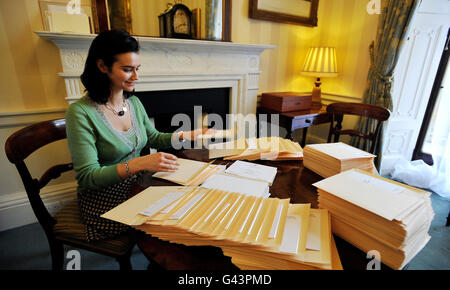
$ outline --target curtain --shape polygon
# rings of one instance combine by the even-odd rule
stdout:
[[[383,6],[377,29],[376,41],[371,43],[370,48],[370,66],[367,79],[367,83],[363,98],[363,103],[382,106],[392,111],[391,87],[393,80],[393,72],[397,63],[399,55],[403,46],[405,37],[408,33],[409,25],[420,0],[388,0],[383,2]],[[375,121],[364,118],[359,118],[357,125],[357,130],[364,132],[372,132],[375,128]],[[370,146],[370,142],[358,137],[352,137],[350,145],[369,151]],[[378,155],[378,163],[381,158],[381,145],[383,141],[383,132],[382,130],[377,144],[375,154]]]

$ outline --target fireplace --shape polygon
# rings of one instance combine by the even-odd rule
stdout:
[[[247,115],[256,113],[258,87],[260,55],[265,49],[274,49],[276,46],[266,45],[242,44],[229,42],[143,37],[136,37],[141,47],[140,53],[141,61],[140,79],[136,84],[136,93],[150,96],[149,102],[155,100],[162,101],[166,98],[151,97],[151,92],[171,91],[178,92],[178,97],[184,98],[188,90],[199,90],[192,96],[196,102],[197,95],[203,89],[222,89],[224,93],[214,93],[202,99],[201,105],[209,108],[211,98],[217,98],[213,103],[228,103],[228,113]],[[79,78],[82,72],[90,44],[96,35],[88,35],[48,32],[35,32],[42,38],[50,40],[59,48],[63,71],[59,75],[64,79],[66,86],[66,100],[70,103],[82,97],[84,89]],[[151,108],[156,106],[161,109],[159,115],[163,115],[167,107],[175,107],[180,101],[173,102],[169,106],[154,104],[149,105],[150,114],[152,114]],[[226,107],[224,105],[219,110],[221,114]],[[147,97],[142,97],[145,103]],[[224,99],[226,94],[229,99]],[[213,110],[218,110],[215,106]]]
[[[152,119],[156,129],[161,132],[173,132],[179,128],[178,124],[172,125],[172,117],[177,114],[184,114],[189,116],[191,126],[190,130],[193,130],[195,125],[202,121],[203,116],[210,114],[216,114],[222,118],[222,120],[226,120],[226,116],[229,112],[229,104],[230,88],[209,88],[207,89],[169,90],[165,91],[152,91],[136,92],[135,94],[140,100],[144,106],[149,117]],[[200,116],[196,116],[194,106],[201,107],[201,112]],[[206,127],[212,127],[216,124],[213,123]],[[196,117],[200,117],[200,120],[196,120]]]

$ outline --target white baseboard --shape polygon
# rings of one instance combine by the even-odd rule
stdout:
[[[26,192],[17,192],[19,193],[8,194],[0,196],[0,231],[3,231],[37,222],[36,218],[29,202]],[[52,214],[56,213],[62,206],[76,198],[77,186],[76,181],[62,184],[47,186],[42,189],[41,196],[51,215]]]

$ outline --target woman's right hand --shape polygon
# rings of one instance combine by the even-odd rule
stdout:
[[[157,153],[151,154],[144,156],[143,157],[143,161],[145,164],[146,170],[154,172],[173,172],[177,171],[180,165],[177,161],[177,157],[173,155],[168,153],[159,152]]]
[[[168,153],[159,152],[157,153],[151,154],[134,159],[129,161],[129,170],[132,175],[137,173],[137,172],[145,170],[153,172],[175,172],[180,165],[177,161],[177,157],[173,155]]]

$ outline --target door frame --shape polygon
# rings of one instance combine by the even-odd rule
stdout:
[[[447,34],[446,44],[444,48],[439,66],[433,86],[428,104],[425,113],[423,121],[418,137],[416,145],[413,152],[412,160],[417,160],[421,159],[430,166],[433,165],[433,159],[432,155],[424,152],[422,150],[433,113],[439,94],[444,76],[446,72],[448,62],[450,53],[449,45],[450,35],[450,28]]]

